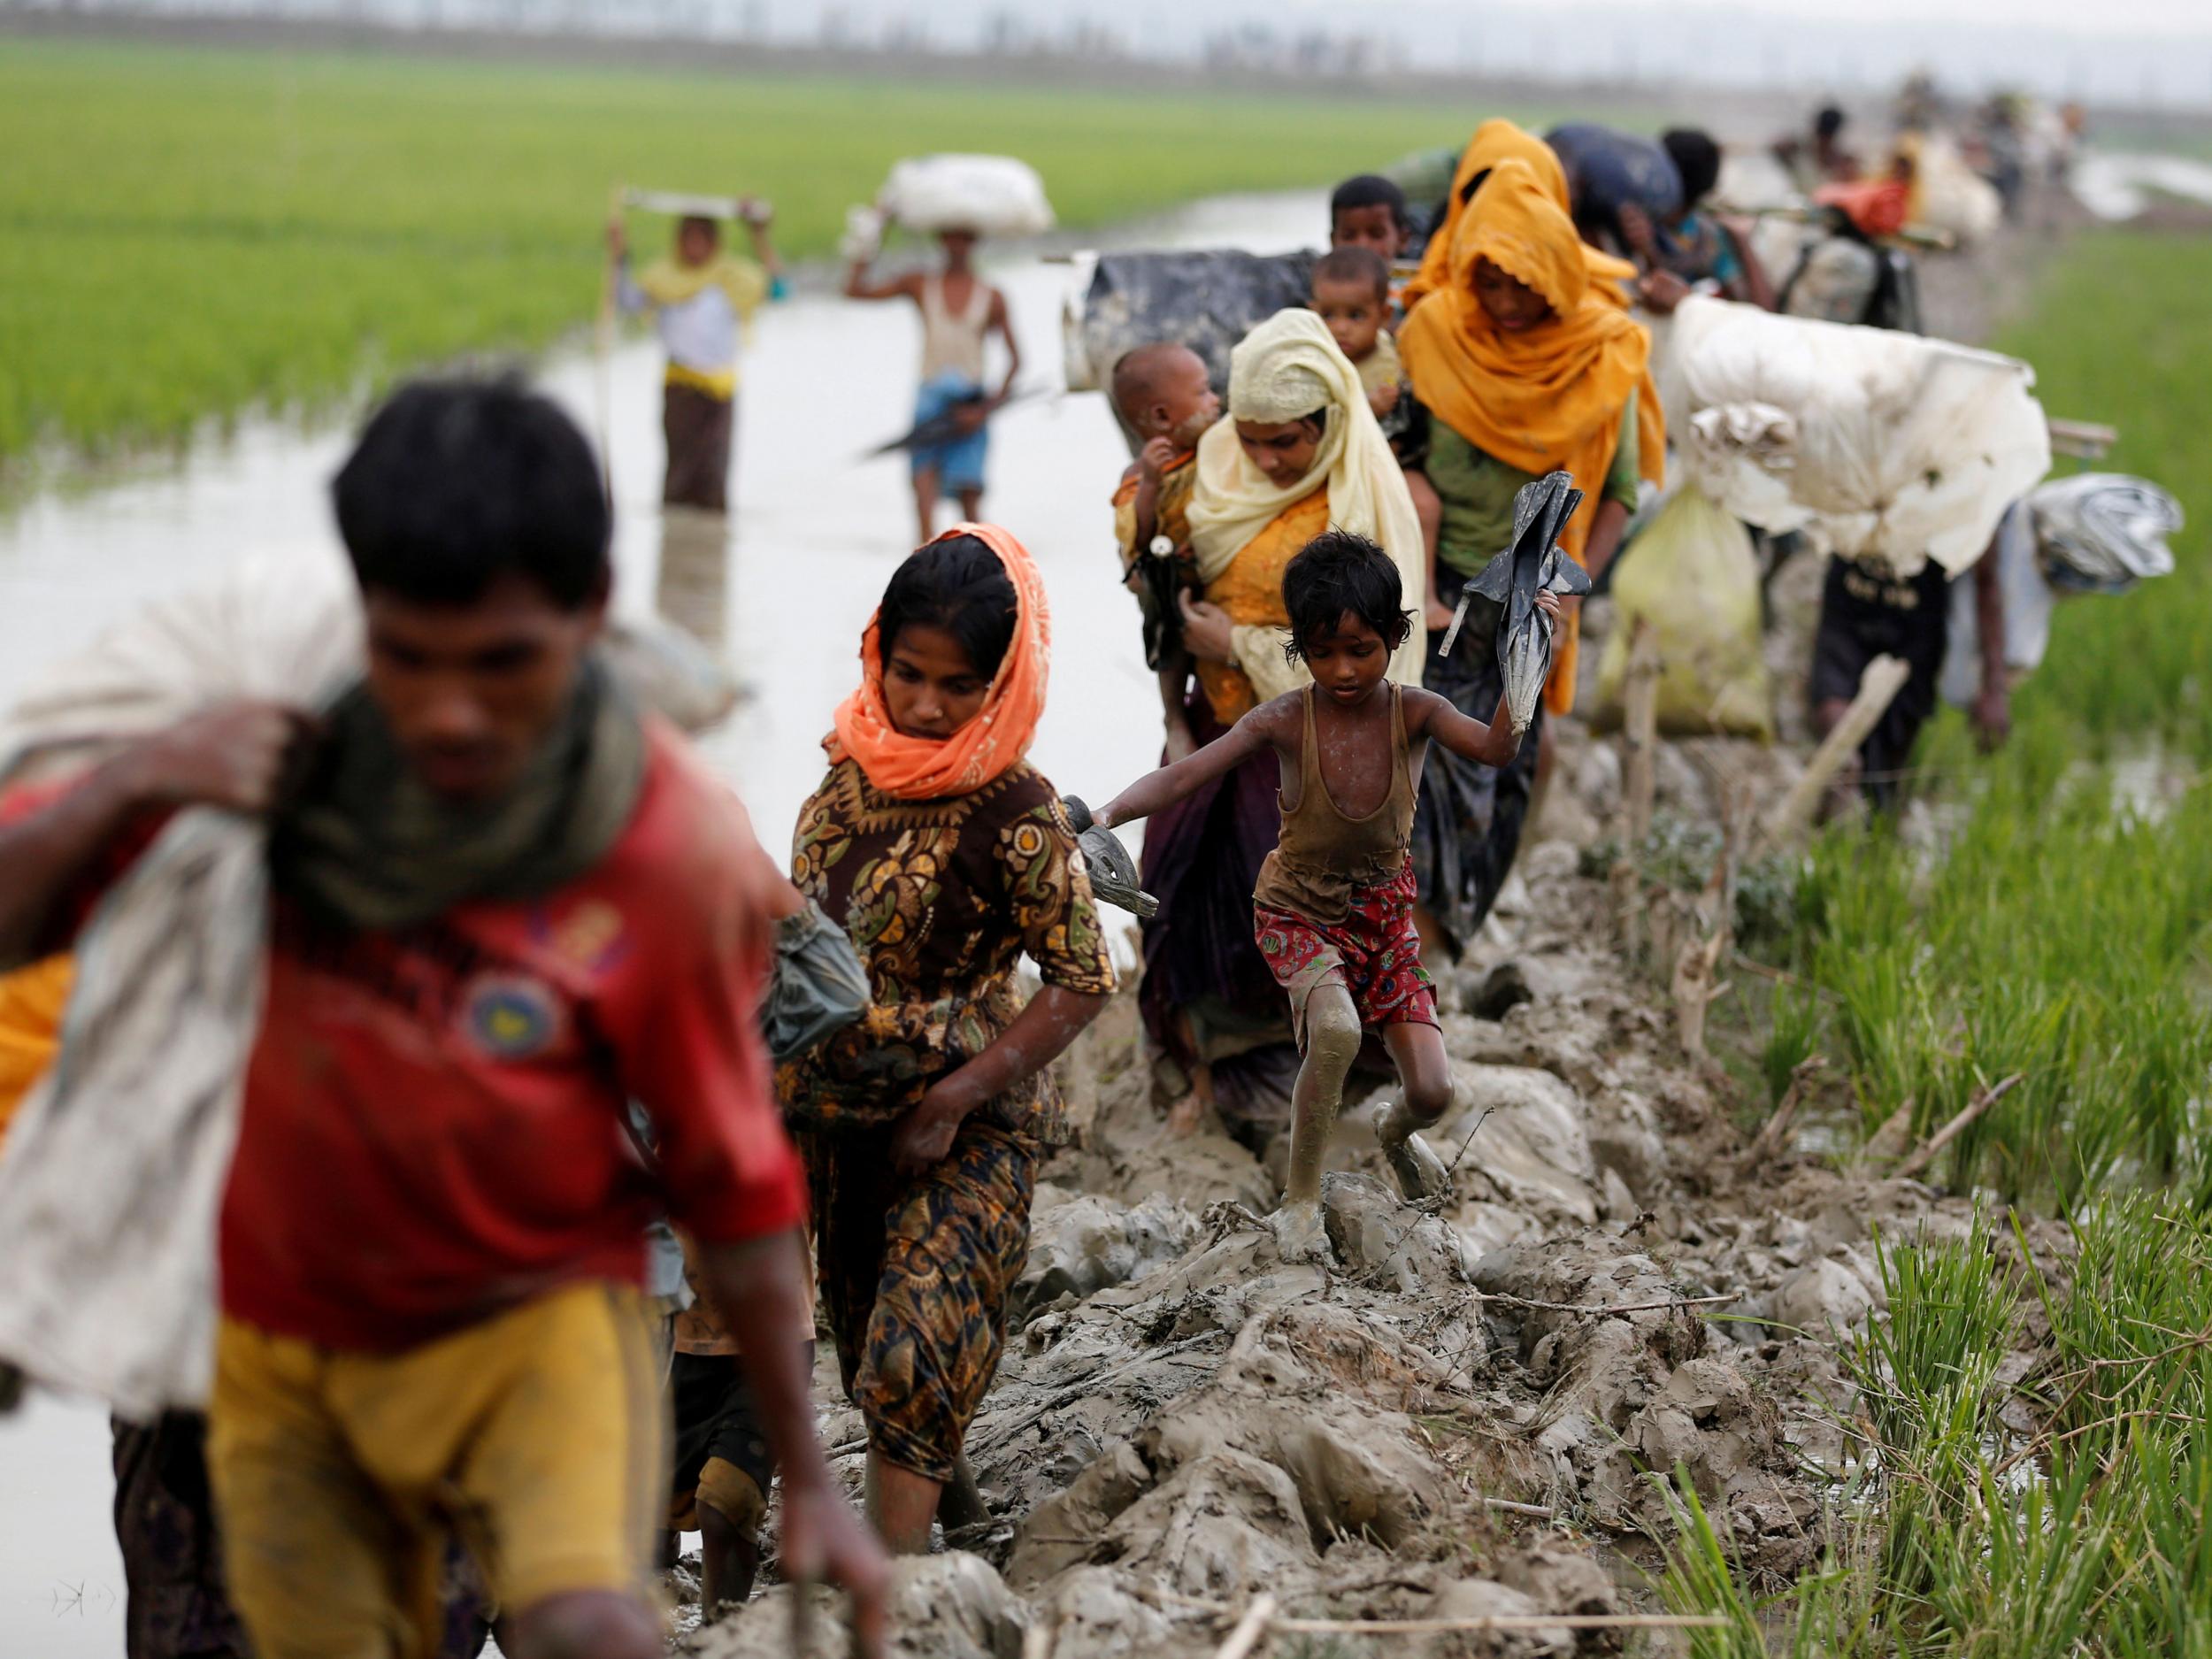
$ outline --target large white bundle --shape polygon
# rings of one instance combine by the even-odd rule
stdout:
[[[1700,488],[1732,514],[1774,534],[1802,528],[1832,552],[1883,561],[1908,577],[1932,558],[1955,573],[1984,551],[2004,510],[2042,479],[2051,464],[2047,428],[2025,363],[1893,331],[1772,314],[1723,301],[1695,296],[1678,308],[1665,382],[1669,428]]]
[[[1056,221],[1040,175],[1025,163],[1009,157],[947,153],[901,160],[893,166],[877,205],[906,228],[925,233],[962,229],[993,237],[1032,236],[1051,230]]]
[[[1924,139],[1916,157],[1914,219],[1921,227],[1948,233],[1962,244],[1970,244],[1986,237],[1997,228],[2002,218],[2002,201],[1994,187],[1969,166],[1953,140],[1939,135]]]

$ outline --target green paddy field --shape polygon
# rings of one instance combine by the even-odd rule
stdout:
[[[899,156],[951,149],[1019,154],[1039,168],[1065,225],[1093,227],[1215,193],[1314,186],[1463,137],[1475,119],[1465,109],[1299,95],[1275,99],[675,73],[588,67],[505,66],[421,58],[0,39],[0,461],[47,440],[81,449],[181,434],[201,419],[256,403],[305,403],[468,349],[534,349],[589,317],[597,300],[601,230],[613,183],[768,196],[778,206],[777,238],[796,257],[830,254],[849,204],[871,199]]]

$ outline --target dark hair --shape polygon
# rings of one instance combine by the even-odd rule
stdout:
[[[1285,568],[1281,589],[1290,624],[1286,656],[1293,664],[1303,659],[1307,640],[1332,630],[1347,612],[1371,626],[1394,652],[1411,633],[1412,612],[1403,607],[1403,588],[1398,569],[1382,548],[1369,537],[1333,528],[1312,539]]]
[[[1659,142],[1675,165],[1682,180],[1684,207],[1692,206],[1707,196],[1717,183],[1722,158],[1720,148],[1709,134],[1700,129],[1676,128],[1665,132]]]
[[[1832,140],[1837,136],[1846,123],[1846,113],[1838,106],[1831,104],[1819,109],[1815,120],[1815,130],[1821,139]]]
[[[701,213],[680,217],[678,225],[679,233],[696,227],[704,233],[711,242],[718,244],[721,237],[721,228],[718,219]]]
[[[580,429],[555,403],[511,377],[418,380],[399,389],[374,412],[332,486],[337,523],[360,585],[425,604],[472,605],[503,576],[519,573],[563,610],[578,611],[604,596],[611,585],[611,515],[598,463]]]
[[[879,613],[879,649],[887,662],[902,629],[917,625],[945,630],[960,645],[976,674],[987,679],[995,676],[1012,641],[1018,609],[1016,591],[995,551],[977,537],[959,534],[933,541],[915,551],[900,565],[885,590]]]
[[[1403,189],[1394,180],[1378,174],[1361,174],[1344,180],[1333,192],[1330,205],[1332,226],[1339,211],[1382,205],[1389,208],[1394,224],[1402,231],[1409,227],[1409,205]]]
[[[1366,283],[1379,298],[1388,298],[1389,266],[1372,248],[1362,246],[1334,249],[1321,256],[1314,265],[1311,281],[1316,286],[1324,281]]]

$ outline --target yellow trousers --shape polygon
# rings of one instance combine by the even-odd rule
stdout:
[[[644,1594],[667,1480],[658,1379],[641,1298],[627,1289],[591,1282],[555,1292],[450,1336],[396,1356],[334,1351],[227,1320],[220,1330],[207,1452],[232,1600],[261,1659],[434,1659],[439,1649],[439,1579],[447,1534],[459,1532],[503,1610],[517,1614],[553,1595],[598,1590]]]

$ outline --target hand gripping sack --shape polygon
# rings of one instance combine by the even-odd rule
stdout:
[[[1669,735],[1732,734],[1772,739],[1773,698],[1763,656],[1758,572],[1751,535],[1744,525],[1691,485],[1683,485],[1621,555],[1610,586],[1615,618],[1601,658],[1595,723],[1603,730],[1621,724],[1631,634],[1640,619],[1656,634],[1662,673],[1657,694],[1658,727]]]

